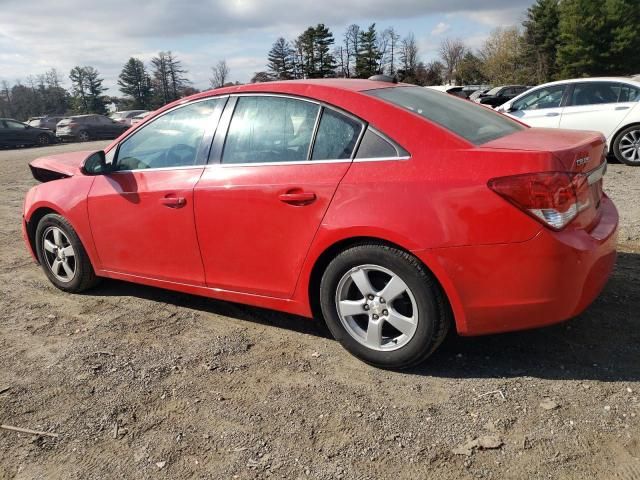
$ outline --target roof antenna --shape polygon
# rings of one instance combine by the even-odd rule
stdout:
[[[398,81],[396,77],[395,76],[391,77],[392,76],[382,74],[379,74],[368,77],[368,80],[375,81],[385,82],[390,83],[398,83]]]

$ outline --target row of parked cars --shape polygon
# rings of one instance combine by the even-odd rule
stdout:
[[[528,125],[534,127],[598,131],[602,133],[607,141],[607,147],[617,160],[628,165],[640,166],[640,78],[616,77],[602,77],[598,78],[579,78],[552,82],[534,87],[512,85],[497,87],[482,93],[480,88],[470,95],[465,95],[474,86],[464,87],[438,87],[439,90],[491,107]]]
[[[151,112],[143,110],[132,110],[113,113],[109,116],[94,114],[71,116],[67,117],[59,115],[44,116],[31,118],[25,123],[10,118],[0,118],[0,147],[11,147],[39,145],[43,146],[62,141],[84,141],[116,138],[126,130],[140,121]]]

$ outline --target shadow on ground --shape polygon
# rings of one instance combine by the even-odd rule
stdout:
[[[502,378],[528,376],[547,379],[621,381],[640,381],[640,254],[620,253],[613,276],[602,294],[586,312],[571,321],[553,327],[507,334],[464,338],[453,334],[423,366],[408,372],[417,375],[457,378]],[[330,336],[322,322],[262,309],[116,281],[106,281],[90,294],[102,296],[132,296],[239,319],[325,338]]]

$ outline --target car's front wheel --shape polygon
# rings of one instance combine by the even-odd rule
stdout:
[[[88,132],[84,130],[83,130],[78,133],[78,138],[80,142],[86,142],[90,140],[90,137]]]
[[[36,251],[39,261],[46,275],[55,286],[62,290],[73,293],[78,293],[90,288],[97,284],[98,280],[87,254],[76,232],[65,218],[56,214],[48,214],[43,217],[38,224],[35,235]]]
[[[632,166],[640,166],[640,125],[634,125],[625,129],[618,134],[613,145],[613,151],[617,160],[625,164]]]
[[[450,323],[448,309],[441,289],[428,270],[415,257],[404,251],[385,245],[372,243],[359,245],[347,249],[338,255],[330,262],[323,275],[320,288],[320,302],[324,318],[331,333],[350,352],[367,363],[384,368],[408,368],[423,362],[436,349],[446,336]]]
[[[42,134],[38,136],[37,140],[37,144],[41,146],[48,146],[51,142],[51,140],[49,136],[45,134]]]

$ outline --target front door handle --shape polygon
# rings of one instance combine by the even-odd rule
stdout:
[[[549,117],[553,117],[561,115],[557,112],[549,112],[548,114],[547,112],[545,116]]]
[[[614,109],[617,111],[622,110],[626,110],[630,108],[629,106],[619,106]]]
[[[162,198],[160,201],[161,204],[170,208],[183,208],[186,204],[186,199],[183,197],[179,197],[171,194]]]
[[[315,193],[311,192],[307,192],[296,190],[290,190],[278,196],[279,200],[285,203],[297,206],[302,206],[310,204],[314,202],[317,198]]]

